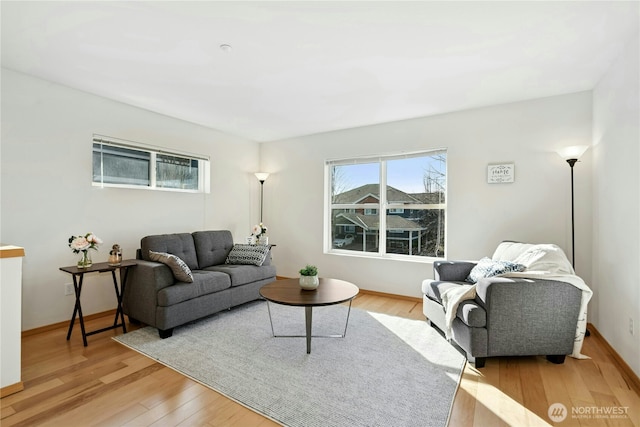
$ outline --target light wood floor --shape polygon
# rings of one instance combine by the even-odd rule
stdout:
[[[209,389],[117,343],[110,338],[119,332],[111,331],[88,337],[89,345],[85,349],[77,327],[70,341],[66,341],[66,326],[23,338],[22,379],[26,389],[1,399],[1,422],[2,426],[140,426],[271,426],[276,424]],[[592,356],[591,360],[567,359],[563,365],[552,365],[543,357],[505,358],[488,359],[485,368],[478,370],[467,364],[453,405],[449,427],[522,426],[640,426],[640,397],[629,385],[598,337],[593,334],[585,340],[583,353]],[[354,301],[354,307],[415,319],[424,319],[420,302],[361,293]],[[628,413],[620,418],[587,417],[584,413],[589,408],[611,408],[628,407]],[[548,407],[554,403],[563,403],[571,414],[564,422],[553,424],[547,415]],[[112,317],[101,317],[88,323],[87,330],[108,326]],[[572,407],[582,411],[582,419],[571,418]]]

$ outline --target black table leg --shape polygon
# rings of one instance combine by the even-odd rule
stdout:
[[[73,280],[74,288],[76,299],[73,314],[71,319],[67,336],[67,340],[69,340],[72,332],[75,321],[77,315],[79,319],[83,341],[84,347],[88,346],[86,337],[87,335],[85,329],[84,321],[82,312],[80,299],[83,281],[84,274],[79,274],[80,279],[78,283],[75,273],[73,276],[72,274]]]
[[[120,326],[122,326],[124,334],[126,332],[126,327],[124,319],[123,311],[122,306],[122,284],[119,291],[118,286],[117,280],[115,270],[112,270],[112,275],[116,297],[117,297],[117,309],[115,315],[114,321],[113,328]],[[119,318],[120,316],[120,324],[118,324]],[[125,269],[125,277],[126,273],[127,269]]]
[[[306,338],[307,354],[310,354],[311,350],[312,325],[312,306],[306,306],[305,308]]]
[[[72,275],[73,279],[74,290],[75,298],[76,298],[72,317],[70,321],[70,322],[66,339],[70,341],[70,336],[71,336],[77,313],[79,302],[78,288],[76,284],[76,279],[75,275]]]

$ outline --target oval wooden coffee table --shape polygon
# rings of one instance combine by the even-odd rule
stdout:
[[[334,305],[349,301],[349,308],[343,334],[333,335],[316,335],[315,337],[343,338],[346,334],[351,307],[352,300],[359,293],[359,289],[356,285],[342,280],[326,278],[320,278],[318,288],[314,290],[303,290],[299,285],[299,279],[291,279],[277,280],[264,286],[260,290],[260,295],[267,300],[267,304],[273,337],[306,337],[307,354],[310,354],[312,333],[312,311],[313,307]],[[305,307],[305,317],[306,335],[276,335],[274,331],[269,302],[285,305]]]

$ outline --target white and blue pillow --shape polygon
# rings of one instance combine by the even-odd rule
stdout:
[[[495,261],[489,258],[482,258],[473,268],[466,279],[467,282],[474,283],[483,278],[488,278],[511,272],[520,272],[525,270],[526,266],[522,264],[518,264],[510,261]]]

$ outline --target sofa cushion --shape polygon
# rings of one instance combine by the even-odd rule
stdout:
[[[234,245],[232,235],[229,230],[215,230],[211,231],[200,231],[192,233],[194,243],[196,248],[197,258],[200,269],[204,269],[210,266],[224,264],[229,253]]]
[[[464,281],[472,269],[478,263],[474,262],[456,261],[455,262],[449,261],[435,261],[433,265],[434,273],[434,279],[441,281]]]
[[[275,267],[270,265],[258,267],[253,265],[240,265],[222,264],[224,265],[208,267],[205,271],[216,271],[228,274],[231,279],[231,287],[267,279],[275,279],[276,273]]]
[[[525,270],[526,266],[509,261],[496,261],[485,257],[479,261],[475,267],[470,271],[469,275],[466,279],[467,282],[474,283],[483,278],[487,278],[510,272],[520,272]]]
[[[230,287],[231,283],[230,277],[226,274],[219,272],[196,270],[192,272],[193,274],[193,283],[178,282],[172,286],[161,289],[157,294],[157,300],[158,306],[169,306],[205,295],[221,291]]]
[[[199,269],[198,261],[194,241],[192,235],[187,233],[154,235],[144,237],[141,241],[141,253],[143,260],[152,261],[149,255],[149,251],[162,252],[171,254],[177,256],[185,262],[191,270],[195,270]]]
[[[269,251],[269,246],[260,245],[236,244],[230,251],[225,263],[227,264],[250,265],[261,266],[264,262]]]
[[[160,262],[169,266],[172,272],[175,279],[181,282],[185,282],[189,283],[193,282],[193,276],[191,271],[189,267],[178,257],[174,255],[166,253],[161,252],[149,251],[149,256],[152,261]]]

